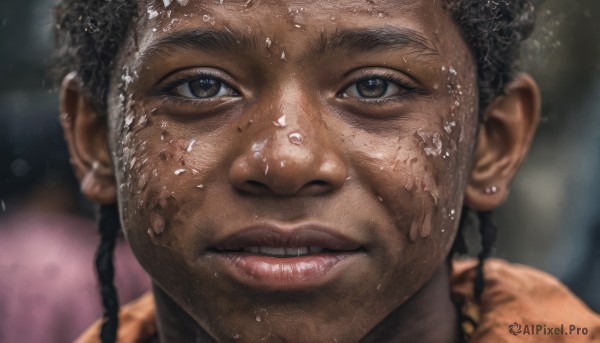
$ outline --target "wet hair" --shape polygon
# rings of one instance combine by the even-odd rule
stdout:
[[[107,92],[118,54],[130,27],[137,20],[138,0],[59,0],[55,8],[55,48],[53,76],[58,81],[69,72],[76,71],[82,82],[87,96],[94,102],[101,114],[106,112]],[[523,41],[529,36],[534,26],[535,14],[534,7],[536,0],[498,0],[492,1],[470,0],[442,0],[452,15],[470,49],[477,68],[477,78],[480,114],[494,98],[503,93],[505,87],[518,71],[518,59]],[[116,290],[113,285],[114,272],[112,258],[116,236],[120,229],[116,205],[101,206],[99,216],[99,228],[101,240],[96,263],[105,313],[101,336],[103,343],[115,342],[118,324],[118,306]],[[483,266],[493,247],[497,231],[491,220],[491,212],[478,213],[479,230],[482,248],[478,256],[479,261],[475,283],[475,299],[479,299],[484,289]],[[470,210],[464,207],[461,216],[458,234],[450,256],[467,252],[463,230],[468,221]]]

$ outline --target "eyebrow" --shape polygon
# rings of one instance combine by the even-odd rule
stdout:
[[[232,30],[228,28],[221,30],[203,29],[200,28],[188,30],[178,31],[161,38],[154,42],[146,49],[142,55],[142,61],[146,59],[151,55],[155,53],[161,54],[162,53],[169,54],[170,48],[180,48],[220,53],[240,53],[246,51],[252,51],[257,49],[258,45],[257,39],[248,36],[241,32]]]
[[[326,54],[340,51],[351,52],[369,52],[396,49],[412,49],[421,55],[430,56],[439,56],[439,52],[435,45],[428,39],[418,32],[411,29],[392,26],[383,26],[381,27],[374,27],[353,29],[336,31],[332,33],[323,32],[313,48],[315,54]]]
[[[310,44],[310,54],[314,56],[338,52],[370,52],[394,49],[412,49],[424,56],[438,56],[439,52],[433,43],[418,32],[411,29],[392,26],[384,26],[380,27],[374,27],[339,30],[332,32],[323,32],[318,39]],[[180,48],[226,54],[236,54],[258,51],[260,46],[260,38],[256,36],[249,36],[242,32],[227,28],[220,30],[196,28],[188,30],[178,31],[161,38],[151,44],[142,54],[141,59],[142,64],[153,54],[169,54],[171,48]]]

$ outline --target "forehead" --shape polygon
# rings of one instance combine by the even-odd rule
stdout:
[[[368,0],[316,1],[250,0],[220,0],[208,1],[180,0],[153,0],[142,2],[139,15],[143,19],[138,21],[137,30],[138,46],[142,52],[155,41],[178,32],[200,27],[210,30],[226,30],[234,33],[240,37],[249,37],[259,43],[267,39],[275,40],[291,49],[306,47],[306,41],[314,42],[315,37],[322,37],[342,29],[351,29],[391,27],[400,27],[408,34],[427,47],[453,47],[461,37],[449,14],[444,8],[441,0]],[[239,43],[251,42],[247,40]]]

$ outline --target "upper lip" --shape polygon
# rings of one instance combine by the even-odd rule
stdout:
[[[246,247],[282,247],[291,248],[311,246],[331,250],[348,251],[360,249],[362,245],[350,238],[326,226],[314,224],[306,224],[291,226],[284,226],[269,224],[263,224],[249,226],[237,231],[218,240],[212,247],[215,251],[225,251],[240,250]]]

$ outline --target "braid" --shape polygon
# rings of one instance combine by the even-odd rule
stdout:
[[[98,218],[98,224],[100,236],[100,244],[96,253],[96,268],[100,285],[101,296],[104,309],[104,319],[101,330],[100,336],[102,343],[112,343],[116,342],[117,329],[118,325],[118,313],[119,307],[116,288],[113,283],[114,277],[113,255],[117,236],[120,226],[117,205],[112,203],[111,205],[101,205],[99,209]]]
[[[459,255],[468,254],[468,247],[466,242],[465,233],[466,228],[469,218],[470,210],[467,206],[463,206],[459,220],[458,231],[449,256],[452,257]],[[448,260],[451,262],[451,259]]]
[[[482,248],[478,256],[479,262],[477,266],[475,283],[474,287],[475,299],[479,302],[484,289],[484,272],[483,270],[484,260],[489,257],[496,240],[497,231],[497,227],[492,220],[492,211],[483,211],[478,213],[480,224],[480,231]]]

